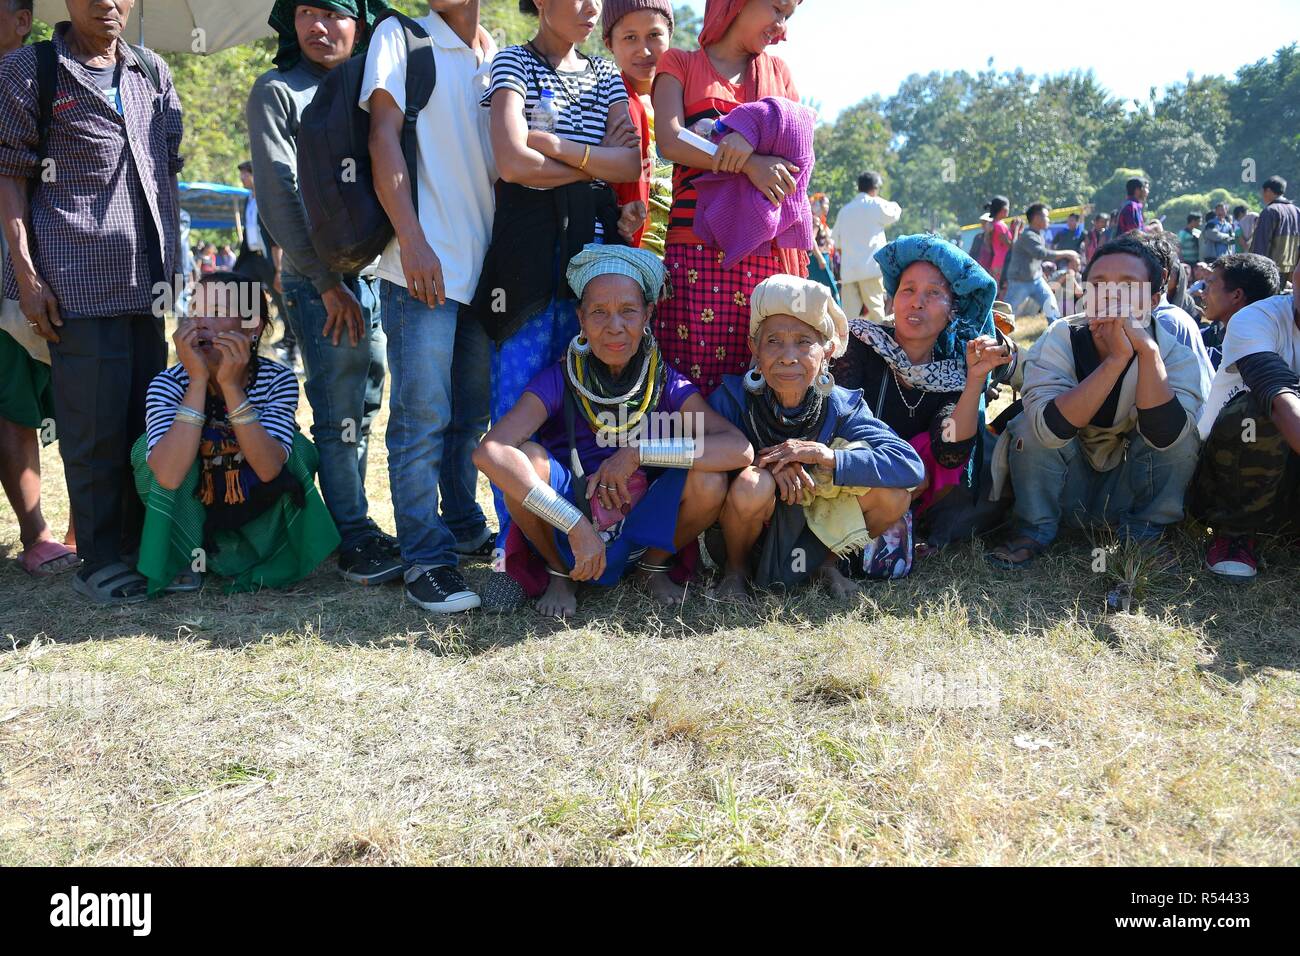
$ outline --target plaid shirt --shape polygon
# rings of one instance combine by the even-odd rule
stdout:
[[[110,105],[84,66],[72,57],[63,38],[70,24],[60,23],[53,34],[60,68],[45,156],[51,161],[48,178],[36,152],[39,146],[36,51],[26,46],[0,60],[0,175],[38,181],[29,209],[33,261],[66,315],[95,316],[152,313],[154,279],[173,276],[179,231],[175,174],[181,169],[182,110],[166,63],[152,53],[162,84],[159,94],[127,43],[119,40],[117,55],[122,64],[120,91],[124,117]],[[19,293],[9,257],[4,264],[4,295],[16,299]],[[161,240],[161,261],[150,251],[149,222]]]

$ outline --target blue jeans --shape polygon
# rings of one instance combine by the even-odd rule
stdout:
[[[458,320],[459,304],[452,302],[432,308],[412,298],[403,286],[380,280],[380,291],[391,378],[390,413],[386,436],[391,491],[402,558],[409,566],[456,566],[455,542],[480,542],[486,531],[486,519],[476,500],[477,472],[470,457],[489,425],[491,341],[476,319]],[[441,491],[442,515],[438,512]]]
[[[1049,285],[1041,275],[1031,280],[1010,281],[1007,286],[1006,299],[1017,315],[1021,314],[1020,307],[1031,300],[1037,307],[1036,311],[1045,315],[1049,322],[1061,317],[1055,297]]]
[[[492,358],[492,421],[500,421],[518,401],[529,383],[539,372],[559,361],[571,340],[579,331],[575,300],[552,300],[548,307],[530,319],[513,335],[494,350]],[[499,525],[497,547],[503,550],[511,521],[500,489],[493,486],[494,503]]]
[[[1192,432],[1184,435],[1172,446],[1163,450],[1152,448],[1135,430],[1127,436],[1130,443],[1122,462],[1110,471],[1098,472],[1092,467],[1076,437],[1060,448],[1049,448],[1037,442],[1024,420],[1013,423],[1009,464],[1014,493],[1014,530],[1045,546],[1055,540],[1062,520],[1076,527],[1105,524],[1117,530],[1120,536],[1142,541],[1158,538],[1165,527],[1183,519],[1184,493],[1196,467],[1200,442]]]
[[[369,519],[365,485],[369,429],[381,405],[385,371],[385,336],[379,320],[379,306],[371,279],[347,278],[346,284],[360,302],[363,323],[371,334],[352,347],[345,333],[337,346],[322,335],[327,313],[321,296],[306,278],[285,275],[282,279],[287,320],[300,347],[306,373],[304,389],[313,414],[312,436],[320,454],[319,478],[322,495],[341,536],[343,549],[352,546],[375,528]]]

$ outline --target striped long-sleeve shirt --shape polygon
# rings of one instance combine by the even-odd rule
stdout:
[[[297,429],[296,418],[299,390],[297,378],[290,368],[267,359],[259,357],[255,379],[246,392],[246,396],[259,413],[260,423],[270,435],[284,447],[287,455],[292,451],[294,434]],[[183,365],[177,364],[158,374],[151,382],[146,395],[146,424],[147,444],[150,451],[170,428],[191,381]]]

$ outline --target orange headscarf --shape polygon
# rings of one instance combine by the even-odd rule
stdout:
[[[720,41],[747,3],[749,0],[707,0],[701,31],[697,40],[701,48]],[[776,42],[780,42],[785,38],[783,34]]]

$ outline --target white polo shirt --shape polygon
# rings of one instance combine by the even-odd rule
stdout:
[[[416,120],[418,180],[418,215],[427,241],[441,263],[448,299],[467,304],[473,297],[490,239],[494,212],[494,184],[497,174],[490,142],[489,113],[478,105],[489,84],[493,48],[489,48],[482,64],[438,14],[430,13],[416,20],[432,37],[437,76],[434,93]],[[398,108],[404,110],[407,58],[405,35],[400,21],[392,17],[379,26],[369,44],[360,99],[361,108],[369,110],[369,101],[375,89],[382,88],[392,96]],[[398,243],[395,238],[382,253],[376,272],[379,277],[406,287]]]

